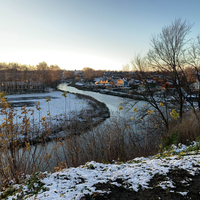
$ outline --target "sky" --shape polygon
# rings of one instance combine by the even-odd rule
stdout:
[[[189,36],[194,39],[200,32],[200,14],[199,10],[200,4],[200,0],[27,0],[0,0],[0,62],[15,62],[29,65],[36,65],[44,61],[49,65],[53,64],[57,64],[60,68],[68,70],[80,70],[85,67],[89,67],[98,70],[122,70],[123,66],[130,63],[132,58],[138,53],[143,54],[147,53],[150,47],[150,39],[153,34],[158,34],[164,26],[170,25],[173,20],[180,18],[194,24]]]

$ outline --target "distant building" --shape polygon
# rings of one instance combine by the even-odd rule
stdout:
[[[117,82],[117,86],[120,87],[124,87],[128,86],[128,84],[127,80],[123,79],[118,79]]]
[[[41,80],[34,81],[28,80],[30,81],[5,81],[1,83],[0,91],[4,91],[8,93],[24,93],[29,92],[42,91],[43,89],[43,84],[39,81]]]

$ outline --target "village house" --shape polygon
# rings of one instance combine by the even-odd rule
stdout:
[[[123,79],[118,79],[117,82],[117,86],[120,87],[127,87],[128,85],[128,84],[127,80]]]
[[[95,85],[100,85],[98,86],[102,85],[106,87],[106,88],[110,88],[114,86],[115,86],[115,82],[113,80],[104,78],[105,79],[102,79],[98,81],[95,82]]]
[[[108,80],[101,80],[97,83],[100,84],[109,84]]]

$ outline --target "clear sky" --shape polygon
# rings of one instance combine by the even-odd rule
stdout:
[[[55,64],[59,65],[62,69],[75,70],[80,70],[85,67],[90,67],[95,69],[120,70],[123,65],[129,64],[134,55],[138,53],[145,54],[149,49],[149,43],[152,34],[159,33],[164,26],[169,25],[175,19],[180,18],[194,24],[190,36],[194,38],[200,33],[200,0],[0,0],[0,62],[17,62],[23,64],[28,64],[35,65],[44,60],[48,65]]]

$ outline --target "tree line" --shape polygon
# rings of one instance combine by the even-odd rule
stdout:
[[[88,67],[86,67],[82,69],[82,73],[81,75],[84,81],[93,81],[95,77],[102,77],[103,75],[103,71],[101,70],[93,70],[95,69]],[[79,75],[78,77],[74,71],[70,71],[66,70],[64,73],[64,74],[67,80],[68,79],[72,79],[76,81],[77,81],[81,78],[80,77]]]
[[[46,86],[56,87],[56,86],[62,75],[62,71],[58,65],[52,65],[48,66],[46,62],[40,62],[38,65],[34,66],[28,65],[24,65],[17,63],[0,63],[0,74],[1,90],[16,92],[19,88],[26,90],[30,90],[31,85],[35,85],[33,89],[41,88],[39,89],[44,91]]]

